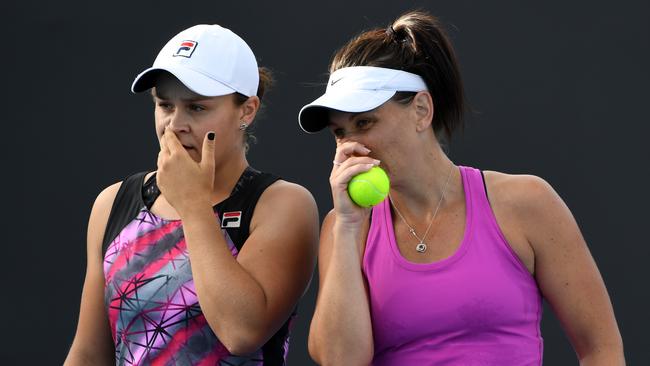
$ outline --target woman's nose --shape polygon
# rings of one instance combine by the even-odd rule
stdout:
[[[187,117],[181,110],[180,112],[178,107],[170,117],[167,125],[175,132],[186,131],[188,124]]]
[[[359,136],[355,136],[354,134],[346,134],[346,135],[337,139],[337,144],[340,144],[338,145],[348,142],[355,142],[359,143],[363,145],[362,139],[359,138]]]

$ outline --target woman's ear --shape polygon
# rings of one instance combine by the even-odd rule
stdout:
[[[253,122],[254,118],[260,107],[260,101],[259,97],[255,96],[250,96],[240,107],[240,121],[249,125]]]
[[[414,97],[412,104],[413,108],[415,108],[415,112],[417,120],[416,124],[418,132],[425,130],[431,127],[432,122],[434,114],[434,105],[430,94],[426,91],[422,91],[417,93]]]

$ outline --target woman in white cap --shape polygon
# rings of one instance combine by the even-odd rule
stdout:
[[[531,175],[512,175],[455,165],[440,146],[462,122],[463,92],[458,66],[452,47],[436,18],[420,11],[401,15],[388,29],[372,29],[352,39],[336,53],[330,66],[331,75],[324,95],[302,109],[299,118],[301,127],[309,133],[329,127],[337,142],[330,179],[334,207],[322,225],[319,255],[320,288],[309,336],[309,352],[320,365],[541,365],[543,344],[540,329],[542,298],[546,298],[564,326],[582,365],[624,365],[622,342],[606,288],[570,211],[546,181]],[[390,197],[370,210],[354,205],[345,190],[352,176],[378,165],[385,169],[391,180]]]
[[[308,285],[315,263],[318,228],[318,215],[314,200],[306,189],[250,167],[246,158],[248,130],[260,106],[260,100],[270,80],[267,71],[258,68],[254,55],[246,43],[234,33],[217,25],[196,25],[176,35],[161,50],[152,67],[137,76],[132,87],[133,92],[152,90],[155,107],[155,126],[160,145],[156,171],[134,174],[99,193],[91,213],[88,232],[88,262],[77,331],[65,365],[284,365],[288,350],[289,326],[298,300]]]

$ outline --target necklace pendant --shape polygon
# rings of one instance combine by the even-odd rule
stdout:
[[[420,253],[424,253],[427,249],[427,245],[425,243],[421,242],[420,243],[416,245],[416,251]]]

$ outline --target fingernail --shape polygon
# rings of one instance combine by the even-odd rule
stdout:
[[[215,133],[213,132],[209,132],[208,135],[208,139],[212,141],[212,139],[213,141],[215,137]]]
[[[377,159],[373,160],[374,164],[375,165],[379,165],[380,164],[380,160],[375,160]]]
[[[372,151],[371,150],[365,147],[364,146],[364,150],[368,153]]]

